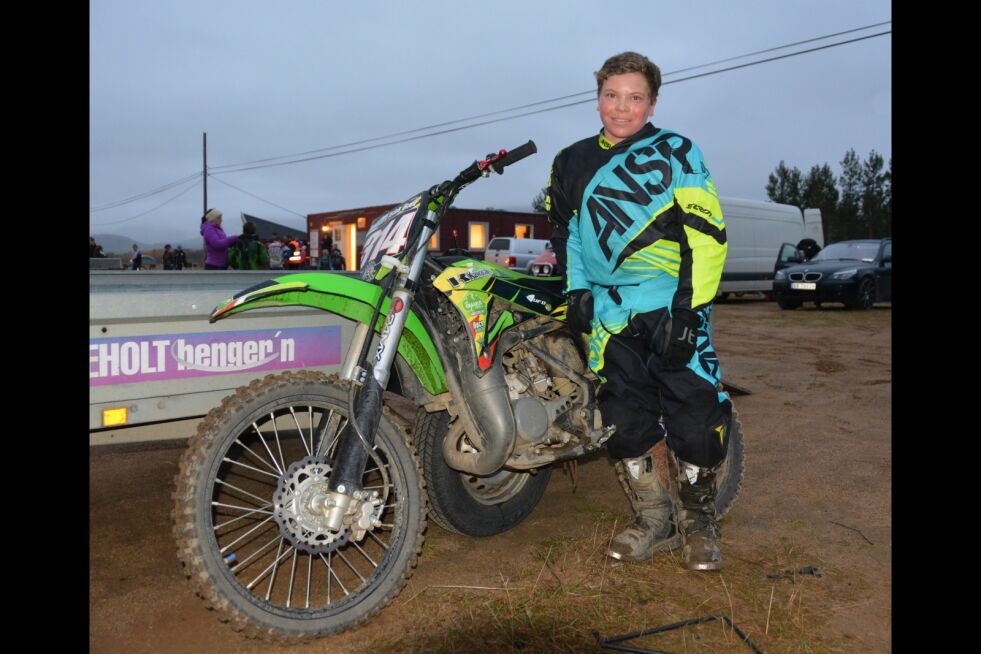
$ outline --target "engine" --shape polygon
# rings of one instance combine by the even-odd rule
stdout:
[[[504,354],[502,360],[516,424],[516,443],[509,465],[522,468],[534,460],[540,462],[543,456],[551,459],[568,447],[582,444],[588,431],[592,416],[585,408],[586,396],[581,386],[567,376],[568,372],[560,368],[565,367],[581,375],[586,373],[582,356],[568,335],[551,333],[518,346]]]

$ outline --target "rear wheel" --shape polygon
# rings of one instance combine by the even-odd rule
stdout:
[[[411,573],[421,547],[425,525],[425,500],[418,463],[404,433],[383,413],[360,485],[370,497],[360,502],[361,532],[355,533],[349,525],[336,532],[326,526],[324,508],[332,452],[341,429],[348,422],[347,385],[320,373],[301,371],[267,376],[238,389],[205,417],[182,456],[174,494],[173,529],[184,570],[208,605],[237,631],[269,640],[294,641],[342,631],[366,620],[394,599]]]
[[[726,457],[719,467],[716,473],[716,495],[715,500],[716,518],[721,519],[729,512],[740,491],[744,475],[745,463],[745,454],[743,436],[738,415],[734,409],[729,429],[729,440]],[[678,467],[676,455],[669,450],[670,454],[669,458],[670,472],[674,480],[678,478]],[[680,506],[676,484],[672,484],[671,493],[675,500],[676,506]]]
[[[413,427],[413,440],[418,448],[426,483],[431,519],[446,530],[476,537],[487,537],[506,531],[517,525],[529,515],[542,497],[551,475],[551,466],[524,472],[503,469],[492,475],[482,477],[454,470],[446,464],[442,450],[443,441],[447,433],[450,417],[447,411],[429,413],[420,408]]]

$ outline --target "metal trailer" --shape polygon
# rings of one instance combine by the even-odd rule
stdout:
[[[214,306],[240,291],[265,280],[291,273],[282,271],[90,271],[90,378],[89,413],[90,445],[185,438],[192,434],[197,421],[234,389],[272,372],[294,369],[312,369],[328,373],[339,372],[354,335],[355,323],[339,316],[312,309],[293,307],[263,309],[212,324],[207,319]]]

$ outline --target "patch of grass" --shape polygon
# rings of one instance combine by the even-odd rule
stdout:
[[[363,653],[420,652],[472,652],[478,643],[480,651],[507,652],[602,652],[593,633],[594,629],[607,638],[708,615],[727,615],[763,652],[853,652],[855,643],[824,632],[833,607],[853,601],[861,589],[835,582],[835,575],[807,546],[786,538],[777,544],[748,551],[722,541],[727,567],[718,573],[691,572],[682,568],[678,552],[658,555],[643,564],[616,563],[604,555],[609,540],[616,528],[613,523],[597,523],[591,537],[548,539],[536,544],[526,564],[516,564],[512,576],[487,579],[483,587],[429,588],[386,609],[399,612],[404,632],[372,641]],[[749,647],[721,620],[624,642],[634,646],[676,652],[750,652]],[[799,575],[770,580],[767,575],[816,564],[823,577]]]

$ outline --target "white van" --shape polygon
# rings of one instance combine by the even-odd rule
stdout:
[[[720,203],[726,226],[728,250],[718,293],[772,292],[774,269],[781,246],[786,243],[798,244],[804,238],[812,238],[820,247],[824,245],[821,214],[819,209],[806,209],[802,212],[797,206],[768,202],[720,197]]]
[[[545,249],[551,242],[547,239],[535,239],[511,237],[493,237],[488,244],[484,254],[484,260],[493,263],[506,267],[525,274],[531,274],[530,265]]]

